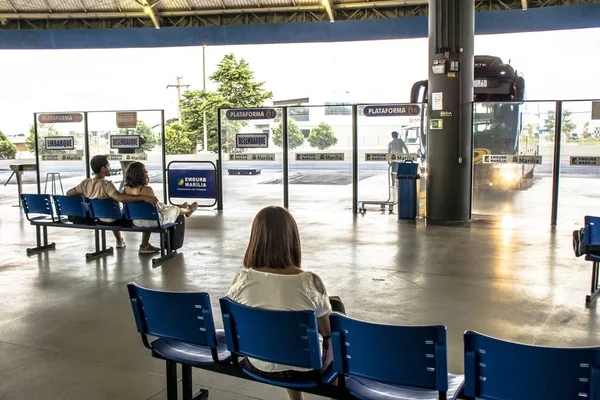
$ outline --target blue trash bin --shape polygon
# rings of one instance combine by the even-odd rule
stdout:
[[[418,174],[418,163],[407,162],[397,164],[397,177],[398,199],[398,219],[416,219],[418,212],[418,197],[417,182],[420,178]]]

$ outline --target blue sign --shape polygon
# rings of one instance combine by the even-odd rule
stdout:
[[[268,133],[257,133],[255,134],[236,134],[236,148],[268,148]]]
[[[49,136],[45,138],[45,146],[46,150],[74,150],[74,136]]]
[[[421,110],[419,105],[409,104],[391,104],[387,105],[381,105],[365,106],[363,112],[364,116],[370,117],[385,116],[415,116],[419,115]]]
[[[226,118],[229,120],[240,120],[263,119],[273,119],[277,116],[277,112],[275,109],[267,108],[257,108],[253,109],[232,109],[226,111]]]
[[[136,149],[140,148],[140,135],[110,135],[110,144],[112,149]]]
[[[215,187],[215,169],[209,169],[203,170],[199,169],[169,169],[169,197],[180,198],[191,198],[214,199],[216,194]]]

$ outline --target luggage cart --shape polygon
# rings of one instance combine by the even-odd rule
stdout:
[[[381,208],[380,207],[379,211],[385,211],[386,206],[390,207],[389,208],[389,212],[392,213],[395,205],[398,203],[397,189],[396,182],[396,172],[393,168],[395,163],[390,163],[388,167],[388,199],[379,201],[373,200],[362,200],[359,208],[359,212],[363,215],[367,212],[365,205],[375,205],[379,204]]]

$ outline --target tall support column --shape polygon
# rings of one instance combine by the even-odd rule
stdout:
[[[474,2],[461,0],[429,0],[429,47],[430,53],[428,94],[427,207],[427,218],[431,220],[448,221],[463,221],[471,219],[472,183],[472,117],[474,54]]]

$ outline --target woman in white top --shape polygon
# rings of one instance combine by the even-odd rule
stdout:
[[[149,181],[148,171],[143,163],[139,162],[134,162],[127,167],[125,174],[125,180],[124,193],[131,195],[136,195],[155,196],[153,189],[148,185]],[[163,225],[176,222],[181,214],[190,217],[199,205],[195,202],[191,205],[183,204],[179,206],[172,206],[159,202],[157,205],[160,216],[160,224]],[[160,252],[160,248],[155,247],[149,243],[150,236],[150,232],[144,232],[142,236],[142,241],[139,251],[140,254]],[[132,220],[133,225],[139,227],[156,227],[156,221],[146,220]]]
[[[325,349],[329,349],[330,333],[329,316],[333,309],[322,281],[316,274],[301,269],[301,247],[300,238],[296,222],[288,211],[280,207],[266,207],[258,213],[253,222],[250,239],[243,262],[244,266],[235,278],[227,295],[231,300],[247,306],[273,310],[315,310],[321,342],[326,338]],[[274,375],[284,371],[298,374],[310,370],[248,358],[248,362],[254,369]],[[289,399],[296,400],[302,399],[302,393],[288,389]],[[329,351],[324,351],[324,369],[331,361],[331,356],[328,356]]]

